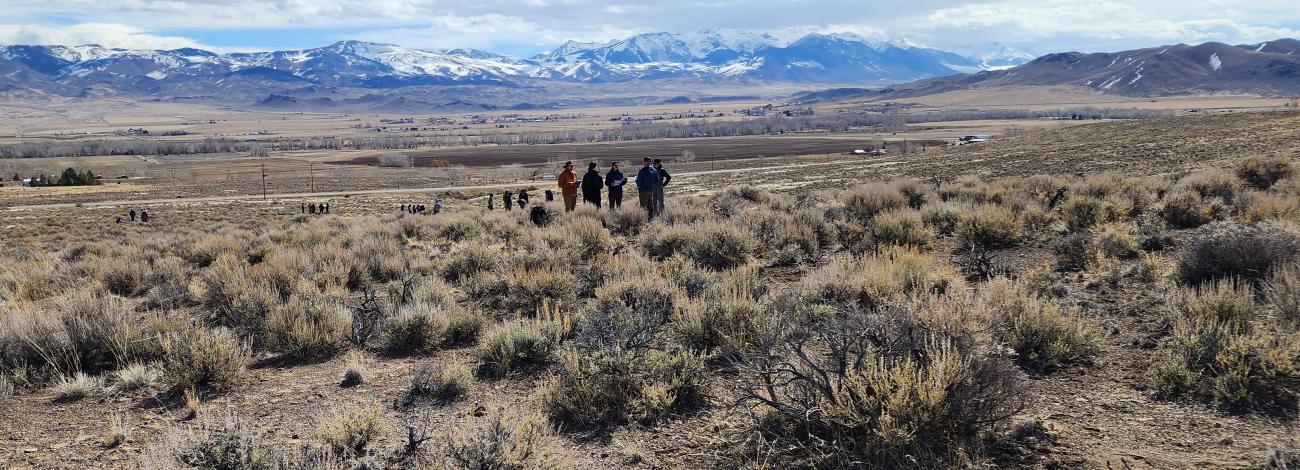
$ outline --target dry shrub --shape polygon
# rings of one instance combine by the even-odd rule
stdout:
[[[954,339],[941,334],[925,339],[907,320],[910,316],[857,309],[833,310],[795,305],[779,331],[786,331],[740,363],[746,386],[742,401],[757,407],[751,431],[743,435],[766,466],[837,468],[850,462],[870,468],[947,467],[959,464],[961,456],[975,453],[983,439],[1024,408],[1025,378],[1008,360],[957,346]]]
[[[1235,168],[1235,175],[1248,185],[1262,189],[1267,189],[1280,180],[1290,178],[1294,173],[1294,166],[1287,157],[1274,156],[1276,157],[1249,157],[1239,161]]]
[[[543,267],[534,269],[518,268],[509,274],[506,296],[502,300],[504,308],[509,311],[532,315],[542,311],[544,307],[557,308],[566,307],[576,300],[579,284],[578,280],[570,268],[553,264],[548,264]]]
[[[511,372],[531,370],[545,365],[550,362],[559,341],[555,326],[548,323],[526,320],[502,324],[486,332],[481,339],[476,352],[480,362],[480,372],[489,375],[502,376]]]
[[[274,468],[271,450],[261,444],[255,432],[233,416],[228,415],[221,419],[205,421],[186,430],[174,429],[167,432],[158,445],[145,455],[139,464],[140,468],[151,468],[160,470],[181,468],[258,470]]]
[[[444,240],[450,244],[463,242],[475,239],[485,234],[485,229],[481,224],[472,218],[466,215],[454,214],[455,215],[440,216],[436,218],[432,228],[435,232],[437,238]]]
[[[730,224],[719,222],[703,222],[695,224],[666,226],[654,231],[648,231],[642,235],[642,244],[649,256],[654,260],[661,261],[677,254],[684,256],[703,267],[716,270],[730,269],[746,263],[755,251],[757,243],[753,236]]]
[[[473,426],[456,426],[451,428],[441,451],[441,463],[444,468],[481,469],[551,469],[573,467],[574,463],[566,452],[560,440],[543,417],[531,414],[510,414],[498,412],[489,416],[484,423]]]
[[[391,354],[402,355],[429,352],[443,344],[449,321],[449,309],[439,304],[427,303],[419,303],[401,306],[394,315],[383,322],[381,334],[381,340],[384,350]]]
[[[981,204],[987,202],[986,190],[988,186],[979,178],[972,175],[963,175],[950,182],[946,183],[940,186],[938,193],[942,201],[962,202],[974,204]]]
[[[491,272],[499,268],[500,264],[499,254],[501,251],[501,247],[480,242],[471,242],[454,246],[446,256],[441,268],[442,275],[448,281],[454,282],[463,280],[480,273]]]
[[[546,230],[563,241],[560,247],[579,259],[590,259],[600,254],[609,252],[612,244],[612,240],[609,234],[602,225],[599,219],[584,217],[567,217],[561,223],[550,226]]]
[[[1211,280],[1229,277],[1237,277],[1253,281],[1262,280],[1275,267],[1300,258],[1300,236],[1294,227],[1279,223],[1265,223],[1246,225],[1227,222],[1209,224],[1197,230],[1188,242],[1179,260],[1179,275],[1186,284],[1195,285]]]
[[[641,279],[627,278],[613,281],[597,290],[595,304],[585,315],[579,328],[578,340],[587,344],[604,346],[615,349],[631,349],[644,346],[651,342],[658,329],[680,313],[687,301],[684,294],[678,286],[658,276]]]
[[[281,294],[251,274],[247,261],[228,254],[220,257],[200,274],[198,296],[206,307],[214,314],[216,322],[234,329],[243,336],[251,338],[259,337],[264,328],[264,323],[272,307],[279,302]]]
[[[38,301],[55,295],[71,284],[55,276],[53,270],[56,262],[50,257],[12,262],[0,263],[0,301]]]
[[[1300,261],[1276,268],[1265,283],[1262,291],[1264,299],[1276,310],[1280,323],[1291,331],[1300,330]]]
[[[344,306],[311,296],[294,295],[287,301],[272,308],[266,321],[265,342],[267,349],[294,359],[303,360],[327,359],[341,352],[345,347],[346,338],[352,327],[352,318],[350,310]]]
[[[474,344],[488,324],[488,319],[476,311],[463,309],[454,309],[447,319],[447,325],[443,335],[444,346],[461,346]]]
[[[142,253],[135,251],[128,251],[124,256],[113,258],[97,258],[95,270],[98,274],[99,279],[108,291],[114,294],[127,297],[135,297],[144,293],[148,287],[148,281],[153,273],[148,260],[143,259]]]
[[[1300,372],[1295,351],[1300,350],[1300,335],[1278,333],[1258,324],[1259,319],[1254,317],[1253,295],[1246,284],[1219,283],[1199,292],[1183,291],[1176,294],[1171,301],[1172,334],[1164,349],[1165,357],[1153,366],[1151,372],[1152,387],[1158,395],[1174,398],[1188,396],[1210,399],[1229,407],[1240,409],[1260,409],[1294,414],[1300,390],[1296,385]]]
[[[470,369],[460,364],[455,364],[448,366],[440,366],[430,362],[424,362],[412,370],[408,381],[407,396],[409,400],[429,400],[441,403],[448,403],[465,395],[473,387],[474,381]]]
[[[621,236],[634,237],[640,234],[642,230],[648,222],[647,212],[634,204],[622,205],[617,209],[613,209],[607,212],[603,217],[605,224],[608,228],[610,233]]]
[[[872,222],[871,232],[873,240],[879,245],[904,245],[927,249],[934,240],[934,235],[924,224],[921,213],[915,209],[910,210],[892,211],[877,215]]]
[[[94,373],[114,369],[136,360],[151,360],[157,356],[157,340],[152,338],[143,318],[135,314],[127,303],[119,298],[84,289],[63,297],[58,302],[63,333],[67,340],[67,353],[61,353],[56,349],[60,343],[36,344],[42,348],[46,348],[46,354],[52,359],[61,356],[71,359],[70,363],[62,364],[57,359],[50,364],[64,371],[83,370]]]
[[[1212,169],[1196,172],[1188,175],[1179,180],[1177,187],[1189,190],[1196,194],[1203,199],[1218,198],[1232,205],[1241,190],[1241,184],[1234,176],[1222,170]]]
[[[103,392],[104,388],[104,381],[102,377],[88,375],[82,372],[77,372],[71,376],[64,377],[55,383],[53,387],[53,393],[56,401],[65,402],[75,401],[93,396]]]
[[[893,183],[900,195],[902,195],[908,207],[912,209],[919,209],[926,204],[930,190],[919,181],[911,179],[897,180]]]
[[[1227,218],[1231,211],[1231,206],[1222,200],[1217,198],[1203,199],[1194,192],[1181,187],[1165,197],[1164,202],[1159,211],[1162,218],[1171,226],[1181,228],[1195,228],[1213,221]]]
[[[1104,204],[1102,200],[1094,197],[1076,195],[1065,201],[1060,207],[1061,216],[1068,229],[1072,231],[1086,230],[1098,224],[1107,220],[1105,212],[1103,208]]]
[[[937,202],[923,207],[921,213],[922,219],[926,225],[930,227],[940,235],[952,235],[962,219],[964,213],[973,209],[969,206],[962,205],[950,202]]]
[[[123,392],[141,389],[147,389],[153,387],[157,382],[159,378],[159,371],[151,365],[139,363],[132,363],[117,371],[114,375],[115,381],[112,386],[115,392]]]
[[[1138,253],[1139,249],[1138,230],[1137,226],[1131,223],[1122,223],[1114,222],[1100,225],[1092,228],[1092,244],[1095,250],[1109,257],[1124,259],[1134,258]]]
[[[662,275],[682,288],[688,297],[694,298],[709,288],[716,281],[713,273],[698,267],[694,262],[679,255],[666,259],[660,264]]]
[[[192,328],[170,334],[163,342],[164,355],[161,367],[164,380],[176,389],[204,388],[216,391],[224,391],[232,389],[241,382],[243,372],[250,359],[248,348],[241,344],[228,329]]]
[[[671,324],[678,342],[690,350],[708,354],[716,351],[725,357],[735,357],[757,340],[760,317],[765,314],[763,306],[754,300],[735,295],[715,294],[701,299],[679,313]]]
[[[1251,192],[1245,194],[1242,199],[1245,209],[1241,215],[1242,220],[1249,223],[1269,221],[1290,221],[1300,223],[1300,198],[1295,195],[1288,195],[1268,193]]]
[[[868,221],[880,213],[905,207],[908,201],[895,186],[883,183],[870,183],[848,190],[841,194],[844,201],[844,208],[849,218],[862,222]]]
[[[651,423],[671,412],[702,403],[707,382],[707,373],[701,361],[688,353],[654,351],[634,352],[582,351],[570,349],[560,354],[559,367],[541,391],[541,401],[552,421],[579,428],[618,424],[630,421]]]
[[[959,274],[950,266],[914,248],[904,247],[887,247],[879,253],[861,257],[841,257],[833,260],[824,267],[805,277],[803,285],[806,294],[819,301],[842,304],[856,304],[868,307],[880,306],[891,299],[932,292],[944,292],[961,282]]]
[[[317,424],[316,437],[337,456],[363,456],[367,453],[366,448],[388,428],[384,416],[384,408],[378,403],[346,405],[336,409],[330,415],[323,418]]]
[[[1055,303],[1026,294],[1005,280],[994,280],[988,288],[988,302],[1001,313],[1003,325],[998,334],[1000,340],[1016,352],[1016,362],[1024,369],[1034,371],[1050,371],[1062,366],[1074,364],[1088,364],[1099,351],[1100,334],[1098,330],[1076,314],[1063,313]]]
[[[1009,209],[999,206],[984,205],[976,208],[963,216],[955,228],[954,235],[961,244],[965,246],[986,249],[1008,248],[1019,244],[1021,237],[1020,225],[1017,221],[1014,213]]]
[[[248,236],[247,232],[238,231],[233,233],[207,235],[182,250],[180,256],[188,262],[198,267],[206,267],[210,265],[223,255],[230,255],[236,257],[242,257],[244,242],[241,238]]]

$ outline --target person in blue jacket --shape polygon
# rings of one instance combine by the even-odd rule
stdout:
[[[656,215],[654,194],[659,189],[661,181],[658,173],[652,166],[652,160],[647,156],[643,161],[643,167],[638,171],[635,181],[638,191],[639,205],[646,210],[649,218],[653,218]]]

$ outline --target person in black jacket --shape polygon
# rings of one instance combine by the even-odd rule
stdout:
[[[615,210],[621,207],[623,192],[623,186],[628,182],[625,176],[619,169],[618,162],[614,162],[605,177],[605,185],[608,189],[609,210]]]
[[[529,198],[528,194],[526,190],[521,189],[518,193],[517,198],[517,204],[520,210],[526,210],[529,202]]]
[[[599,209],[601,205],[601,196],[600,198],[601,189],[604,185],[603,178],[596,169],[597,163],[591,162],[586,173],[583,177],[581,184],[584,200],[588,203],[595,205]]]
[[[513,197],[512,192],[508,190],[503,192],[503,206],[506,211],[512,211]]]

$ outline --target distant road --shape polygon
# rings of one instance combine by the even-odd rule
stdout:
[[[108,207],[128,205],[141,205],[184,204],[257,200],[263,199],[261,194],[176,198],[119,200],[89,202],[24,205],[8,207],[10,211],[23,210],[62,209],[80,207]],[[290,199],[383,194],[401,194],[448,191],[472,191],[513,188],[527,183],[521,182],[478,185],[362,190],[322,192],[280,193],[267,194],[267,199]],[[792,169],[794,168],[863,163],[859,160],[836,160],[838,161],[738,168],[673,173],[673,177],[684,176],[735,173],[764,170]]]

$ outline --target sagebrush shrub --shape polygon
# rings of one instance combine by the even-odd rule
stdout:
[[[660,261],[679,254],[704,267],[716,270],[731,269],[748,261],[756,249],[757,241],[749,234],[730,224],[719,222],[702,222],[697,224],[668,226],[655,231],[643,234],[642,241],[648,255],[653,259]]]
[[[955,228],[954,234],[959,242],[964,246],[992,249],[1012,247],[1019,244],[1021,237],[1020,226],[1013,212],[1009,209],[999,206],[984,205],[977,208],[964,215]]]
[[[921,248],[928,248],[934,239],[934,235],[923,222],[921,212],[914,210],[884,212],[876,216],[872,221],[871,234],[877,244],[886,245],[906,245]]]
[[[688,353],[655,351],[635,352],[598,352],[569,350],[560,354],[559,368],[541,392],[541,399],[548,415],[555,422],[578,427],[588,427],[606,424],[617,424],[630,421],[653,422],[670,412],[701,403],[704,399],[707,374],[701,361]]]
[[[487,417],[485,421],[472,426],[455,426],[448,431],[439,459],[445,468],[482,469],[547,469],[572,467],[574,463],[565,452],[560,440],[544,417],[533,414],[497,412]]]
[[[879,213],[904,207],[908,202],[895,186],[883,183],[872,183],[859,186],[843,193],[845,209],[849,217],[858,221],[866,221],[871,219]]]
[[[444,338],[449,322],[449,313],[447,307],[429,303],[408,304],[399,308],[395,315],[385,320],[382,325],[381,340],[384,349],[391,354],[409,354],[427,352],[435,349],[444,343]]]
[[[331,303],[326,300],[295,295],[287,301],[272,308],[266,322],[265,343],[270,350],[298,360],[313,359],[324,359],[332,357],[344,349],[346,338],[352,327],[352,316],[347,307]]]
[[[189,328],[169,335],[163,342],[164,355],[161,367],[164,380],[177,389],[204,388],[219,391],[230,390],[241,382],[243,372],[250,359],[248,348],[239,342],[235,335],[226,329]]]
[[[480,369],[484,374],[503,375],[511,372],[526,370],[542,366],[551,361],[558,342],[553,326],[535,321],[522,321],[511,323],[501,324],[485,333],[478,346],[477,352],[480,362]]]
[[[363,404],[346,405],[336,409],[318,422],[316,433],[317,438],[337,455],[346,456],[366,456],[366,448],[382,434],[387,428],[383,407],[377,403]]]
[[[1016,352],[1016,361],[1023,368],[1034,371],[1049,371],[1062,366],[1074,364],[1087,364],[1099,351],[1100,334],[1097,329],[1076,314],[1065,313],[1053,302],[1025,294],[1005,281],[997,281],[990,289],[997,292],[988,301],[993,303],[995,308],[1001,311],[1003,325],[998,332],[999,338]]]
[[[442,403],[450,402],[463,396],[472,388],[474,381],[470,370],[465,366],[458,364],[447,366],[439,366],[428,361],[415,367],[411,372],[408,382],[407,395],[411,400],[430,400]]]
[[[1230,277],[1237,277],[1253,281],[1262,280],[1275,267],[1300,258],[1300,235],[1294,227],[1279,223],[1265,223],[1246,225],[1227,222],[1208,224],[1196,231],[1188,242],[1178,262],[1179,275],[1186,284],[1196,285],[1206,281]]]
[[[1235,168],[1235,175],[1248,185],[1262,189],[1267,189],[1281,179],[1290,178],[1294,173],[1294,165],[1286,157],[1248,157],[1238,162]]]

